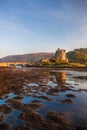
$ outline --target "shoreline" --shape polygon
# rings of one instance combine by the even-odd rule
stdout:
[[[28,79],[33,77],[37,78],[38,75],[40,76],[40,74],[35,75],[34,76],[34,72],[40,69],[43,70],[44,68],[44,71],[52,69],[53,71],[53,69],[58,70],[63,70],[78,71],[87,71],[87,67],[73,67],[75,68],[67,67],[69,68],[65,67],[67,68],[63,67],[59,68],[52,67],[50,68],[46,66],[44,67],[37,67],[33,66],[35,67],[23,68],[18,69],[16,68],[1,68],[0,66],[0,82],[1,80],[0,85],[0,93],[2,93],[10,88],[15,87],[15,85],[17,89],[18,86],[22,86],[25,82],[25,80],[29,80]]]
[[[57,74],[50,72],[54,70],[66,70],[66,67],[65,69],[61,68],[46,68],[30,67],[30,69],[23,69],[3,68],[5,69],[0,68],[0,79],[2,82],[2,84],[0,84],[0,88],[2,93],[0,95],[0,99],[6,101],[2,104],[0,104],[0,111],[4,114],[0,116],[0,120],[2,121],[2,124],[0,124],[0,128],[1,128],[4,121],[5,121],[5,117],[7,117],[9,121],[9,116],[5,114],[11,114],[16,110],[18,112],[19,110],[19,112],[18,116],[13,118],[13,120],[24,121],[25,125],[21,124],[20,126],[16,125],[15,127],[13,124],[12,128],[15,130],[19,130],[15,128],[20,128],[24,127],[24,129],[27,128],[31,127],[31,130],[33,130],[41,127],[45,130],[47,127],[47,130],[62,129],[73,130],[79,128],[86,128],[77,124],[76,126],[72,125],[71,122],[73,120],[69,120],[68,116],[72,117],[72,112],[66,111],[65,112],[65,108],[60,111],[59,111],[58,107],[59,109],[60,104],[69,105],[74,105],[75,101],[77,97],[76,93],[80,94],[82,91],[87,92],[85,89],[81,89],[75,90],[73,85],[71,84],[67,84],[65,80],[66,80],[65,73],[61,73],[57,71]],[[44,116],[44,113],[40,113],[40,109],[44,110],[44,109],[47,105],[48,107],[48,111],[46,111],[46,116]],[[55,106],[51,104],[52,102],[56,103],[56,105],[57,109],[55,111]],[[9,124],[9,128],[11,125],[8,121],[3,124],[5,125]],[[60,94],[64,93],[66,97],[62,98],[63,95]],[[68,70],[73,70],[69,68],[68,68]],[[54,99],[56,95],[57,99]],[[69,92],[67,95],[67,91]],[[49,107],[49,103],[51,106]],[[55,80],[56,77],[56,82]]]

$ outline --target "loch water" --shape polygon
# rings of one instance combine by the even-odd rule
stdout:
[[[36,111],[42,115],[44,117],[45,117],[48,111],[55,111],[60,113],[64,112],[65,113],[69,113],[69,117],[68,117],[72,122],[72,126],[79,126],[86,127],[87,129],[87,71],[79,71],[67,69],[67,68],[62,70],[55,68],[50,69],[38,68],[29,68],[31,72],[33,70],[34,75],[38,73],[41,73],[41,76],[36,79],[32,79],[34,80],[27,82],[26,81],[24,86],[22,86],[23,91],[24,92],[20,94],[13,91],[4,92],[0,97],[0,108],[3,105],[7,105],[8,107],[12,107],[12,111],[8,112],[8,113],[4,111],[1,108],[0,110],[0,118],[3,114],[4,116],[4,117],[0,122],[0,124],[4,123],[8,123],[10,124],[12,129],[14,129],[16,126],[25,124],[25,123],[21,118],[20,120],[19,116],[22,112],[23,111],[19,109],[15,107],[14,109],[14,106],[11,101],[9,104],[9,100],[13,101],[12,100],[17,99],[16,97],[23,97],[18,99],[21,103],[27,105],[25,104],[30,104],[34,101],[38,101],[42,103],[40,104],[43,104],[43,107],[39,107],[36,109],[34,110]]]

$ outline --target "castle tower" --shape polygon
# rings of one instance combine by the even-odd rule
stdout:
[[[66,51],[65,50],[61,50],[61,58],[62,60],[66,60]]]
[[[55,53],[55,58],[59,60],[66,60],[66,51],[62,49],[58,48]]]

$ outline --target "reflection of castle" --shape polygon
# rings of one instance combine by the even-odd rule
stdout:
[[[62,49],[58,48],[55,53],[55,57],[57,60],[61,60],[62,62],[62,60],[66,60],[66,51]]]
[[[64,83],[62,84],[66,83],[66,72],[59,72],[55,73],[55,76],[58,83]]]

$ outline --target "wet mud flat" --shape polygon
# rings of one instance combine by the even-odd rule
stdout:
[[[18,69],[0,68],[0,130],[86,130],[87,128],[87,102],[86,104],[87,97],[86,80],[86,73],[87,75],[86,71],[84,76],[84,72],[79,75],[79,74],[66,69],[61,70],[53,68],[47,69],[49,68],[36,68],[22,69]],[[83,78],[80,77],[82,76]]]

